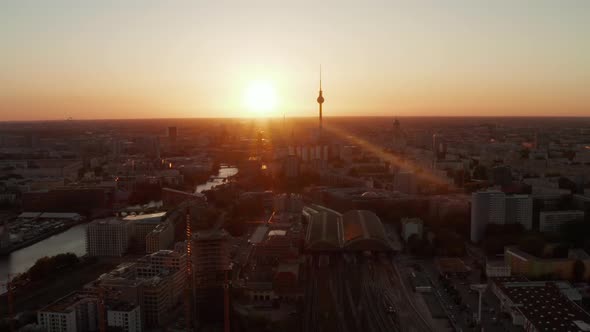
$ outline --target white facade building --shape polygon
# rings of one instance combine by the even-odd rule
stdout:
[[[123,256],[128,250],[133,230],[131,222],[114,218],[110,218],[108,219],[102,219],[91,222],[88,226],[86,232],[86,240],[87,252],[89,256]]]
[[[123,332],[141,332],[142,330],[141,312],[139,306],[126,303],[121,303],[114,305],[108,307],[107,314],[107,325],[110,327],[117,327],[121,328]]]
[[[48,332],[77,332],[96,331],[98,327],[97,314],[98,299],[92,295],[80,293],[72,293],[52,303],[38,311],[38,324]]]

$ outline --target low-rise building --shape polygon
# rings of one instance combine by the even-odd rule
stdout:
[[[486,276],[489,277],[507,277],[511,275],[511,269],[509,265],[508,265],[503,261],[486,261]]]
[[[525,252],[514,246],[507,246],[504,251],[505,264],[510,268],[512,274],[525,276],[528,278],[549,278],[570,280],[574,278],[574,265],[579,259],[585,266],[584,278],[590,277],[590,257],[582,250],[570,250],[567,258],[547,258],[537,257]]]
[[[98,318],[97,314],[98,298],[93,294],[89,294],[78,292],[74,292],[46,306],[39,310],[37,316],[38,320],[38,324],[48,332],[75,332],[96,331],[98,327]]]
[[[497,280],[492,288],[493,291],[500,301],[501,305],[501,310],[509,314],[514,325],[521,326],[527,331],[537,332],[546,331],[590,331],[590,315],[569,299],[557,283],[551,282],[504,282]]]
[[[559,233],[563,226],[569,223],[573,223],[583,221],[584,217],[584,212],[579,210],[568,210],[566,211],[541,211],[539,215],[539,230],[544,233]]]
[[[142,326],[141,314],[140,307],[137,305],[124,302],[115,302],[107,304],[107,325],[110,327],[118,327],[124,332],[139,332],[143,331]]]

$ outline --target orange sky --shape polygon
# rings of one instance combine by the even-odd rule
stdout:
[[[589,116],[590,95],[587,91],[590,83],[590,1],[496,1],[486,4],[476,1],[423,1],[419,2],[371,1],[353,4],[336,1],[302,1],[289,5],[268,1],[239,2],[233,1],[198,2],[102,1],[93,3],[59,0],[47,2],[9,0],[0,5],[0,55],[0,120],[17,120],[173,117],[228,117],[261,115],[246,109],[243,95],[252,82],[263,81],[272,84],[277,95],[277,106],[264,116],[312,116],[317,112],[318,66],[322,64],[326,115],[472,115],[558,115]]]

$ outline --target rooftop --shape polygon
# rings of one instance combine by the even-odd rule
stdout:
[[[161,222],[161,220],[166,213],[167,212],[159,212],[157,213],[144,214],[136,215],[129,215],[123,218],[123,220],[125,220],[144,223],[157,223]]]
[[[61,298],[46,306],[39,311],[45,312],[62,313],[67,313],[75,310],[74,305],[82,301],[96,301],[97,299],[96,295],[87,293],[77,292],[73,292]]]
[[[108,311],[115,311],[128,312],[133,310],[138,307],[138,305],[129,303],[128,302],[118,301],[113,301],[106,304]]]
[[[223,229],[213,229],[209,230],[205,230],[199,231],[193,234],[193,240],[219,240],[225,238],[226,238],[230,235]]]
[[[534,327],[538,331],[587,331],[582,327],[590,321],[590,315],[565,297],[561,292],[558,286],[552,282],[542,283],[505,283],[500,286],[503,292]]]

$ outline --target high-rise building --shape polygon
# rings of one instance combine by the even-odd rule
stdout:
[[[127,220],[123,220],[114,218],[96,220],[88,224],[86,232],[86,242],[87,252],[89,256],[123,256],[127,251],[130,245],[131,237],[133,232],[131,223]]]
[[[532,230],[533,208],[533,200],[531,196],[527,195],[514,195],[510,196],[506,196],[505,206],[506,208],[505,224],[521,224],[527,230]]]
[[[200,231],[192,235],[192,258],[194,269],[194,285],[197,307],[200,311],[200,314],[209,317],[215,317],[220,316],[223,311],[223,303],[222,298],[224,277],[225,271],[229,270],[230,266],[229,243],[229,235],[225,230],[217,229]],[[204,302],[208,304],[203,306]]]
[[[395,152],[399,153],[404,151],[406,147],[407,142],[406,141],[406,136],[401,127],[399,120],[396,118],[393,123],[392,138],[392,150]]]
[[[475,242],[479,242],[483,236],[488,224],[504,224],[506,215],[506,203],[505,194],[500,191],[482,191],[472,193],[471,210],[471,241]]]

